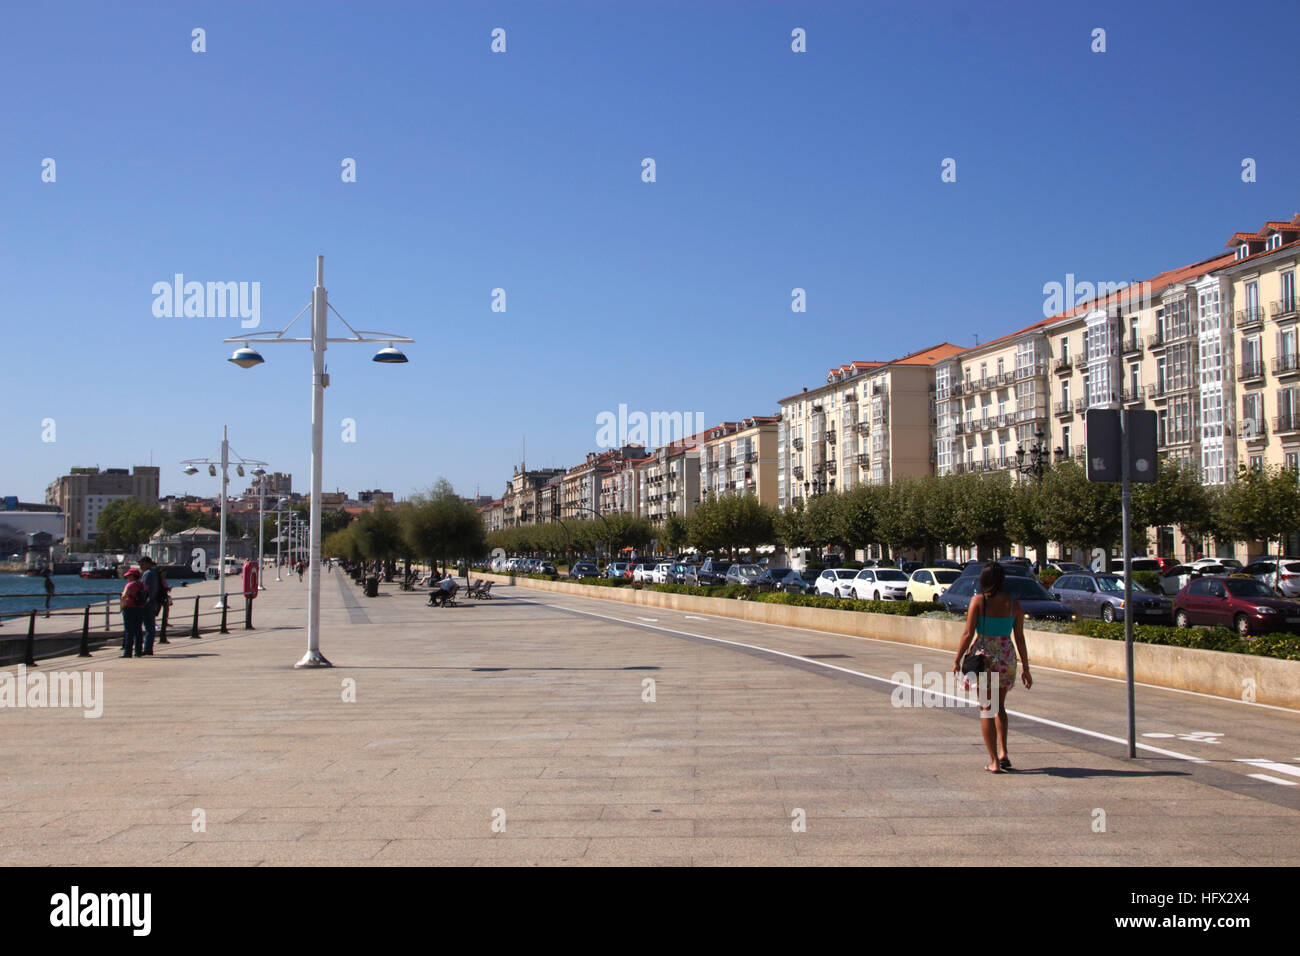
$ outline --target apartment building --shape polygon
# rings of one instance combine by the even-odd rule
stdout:
[[[611,471],[602,478],[602,485],[600,510],[602,514],[623,513],[637,517],[641,516],[641,499],[640,484],[643,477],[643,465],[652,460],[650,454],[637,457],[631,456],[623,458],[614,464]]]
[[[782,509],[811,495],[873,483],[885,483],[904,476],[923,476],[933,473],[935,422],[935,369],[963,351],[959,346],[942,343],[892,361],[855,362],[828,370],[826,384],[779,400],[777,499]]]
[[[641,514],[656,524],[662,523],[670,515],[684,517],[693,513],[700,500],[700,435],[694,435],[657,448],[640,467],[642,475],[640,480]]]
[[[756,416],[737,422],[723,422],[704,432],[700,444],[700,488],[702,494],[725,495],[754,494],[760,503],[772,506],[778,505],[778,446],[779,416]]]
[[[104,508],[114,500],[132,498],[149,507],[157,507],[159,502],[160,469],[156,466],[135,466],[131,469],[121,468],[75,467],[46,487],[45,504],[58,507],[65,516],[63,536],[73,550],[92,544],[98,533],[98,519]]]
[[[502,499],[502,526],[507,528],[536,523],[540,514],[550,515],[551,511],[542,509],[542,488],[553,479],[564,474],[565,469],[545,469],[530,471],[521,466],[515,468]]]
[[[1232,262],[1221,270],[1231,296],[1236,367],[1238,425],[1235,436],[1236,460],[1249,467],[1286,466],[1300,468],[1300,342],[1297,331],[1300,315],[1297,311],[1296,274],[1300,259],[1300,214],[1288,222],[1269,222],[1257,233],[1235,233],[1227,244],[1233,249]]]
[[[564,474],[560,490],[560,515],[561,519],[576,518],[593,518],[602,513],[604,479],[613,474],[621,462],[630,459],[643,459],[647,457],[645,448],[641,445],[626,445],[620,448],[588,453],[584,462],[569,469]]]

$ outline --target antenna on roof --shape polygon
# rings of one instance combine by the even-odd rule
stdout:
[[[975,347],[979,347],[979,337],[978,333],[973,333],[975,340]]]

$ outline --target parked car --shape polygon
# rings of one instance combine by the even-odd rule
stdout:
[[[947,559],[936,559],[931,563],[931,567],[957,570],[959,571],[964,567],[961,563]]]
[[[726,560],[718,560],[711,557],[705,560],[698,570],[699,584],[707,586],[714,586],[723,584],[728,570],[733,562]]]
[[[1126,611],[1124,601],[1124,580],[1120,574],[1083,572],[1063,575],[1049,588],[1051,595],[1069,608],[1080,617],[1098,617],[1107,622],[1125,619]],[[1167,623],[1172,619],[1173,604],[1168,598],[1153,594],[1134,581],[1132,585],[1133,621]]]
[[[758,579],[763,572],[757,565],[734,563],[729,568],[723,583],[728,585],[739,584],[753,588],[757,586]]]
[[[540,560],[537,566],[537,569],[534,573],[553,575],[557,575],[557,570],[553,563],[548,560]]]
[[[1028,565],[1015,562],[1000,563],[1008,579],[1013,576],[1030,578],[1035,576]],[[961,577],[974,576],[977,580],[987,563],[982,561],[971,561],[964,566],[960,573]]]
[[[656,564],[648,562],[643,562],[637,564],[633,570],[633,581],[636,583],[647,584],[654,583],[653,576]]]
[[[1077,572],[1085,570],[1082,565],[1072,562],[1049,562],[1047,565],[1047,571],[1055,571],[1062,574],[1072,572]]]
[[[816,579],[816,593],[821,596],[841,598],[852,598],[852,582],[858,572],[854,570],[841,568],[824,569]]]
[[[923,563],[919,561],[906,560],[899,562],[899,568],[904,574],[910,576],[916,570],[922,567]]]
[[[1229,569],[1228,574],[1233,570],[1244,568],[1242,563],[1234,558],[1201,557],[1191,562],[1188,565],[1194,568],[1200,568],[1213,565],[1218,565]]]
[[[939,597],[960,575],[960,570],[941,567],[928,567],[914,570],[909,579],[907,599],[920,602],[929,601],[937,602]]]
[[[909,579],[899,569],[874,567],[861,569],[851,581],[852,596],[860,600],[880,601],[885,600],[905,600]]]
[[[574,563],[570,568],[567,575],[568,579],[575,579],[580,580],[584,578],[595,577],[601,577],[600,573],[595,563],[587,561],[580,561]]]
[[[619,578],[623,577],[628,567],[627,562],[621,561],[616,561],[608,564],[605,569],[605,577],[612,578]]]
[[[1300,603],[1276,597],[1264,584],[1255,579],[1217,575],[1195,578],[1174,597],[1175,622],[1180,627],[1199,625],[1231,627],[1244,637],[1255,634],[1285,630],[1300,633]]]
[[[1053,598],[1036,578],[1008,575],[1005,581],[1004,592],[1020,603],[1027,619],[1035,620],[1066,621],[1074,620],[1076,616],[1068,607]],[[965,616],[978,584],[978,575],[962,575],[940,596],[939,601],[947,611]]]
[[[1266,556],[1255,559],[1244,568],[1244,572],[1250,574],[1275,592],[1289,598],[1300,597],[1300,559],[1286,557]]]
[[[674,583],[672,577],[672,571],[673,565],[669,562],[660,562],[655,565],[651,574],[651,582],[657,584],[663,584]]]
[[[1191,580],[1204,575],[1216,575],[1229,573],[1222,565],[1210,564],[1197,567],[1189,565],[1176,565],[1162,573],[1160,577],[1160,586],[1162,593],[1172,596],[1178,594]]]
[[[698,566],[691,562],[678,561],[672,565],[671,577],[672,583],[694,586],[699,584]]]
[[[757,587],[759,591],[801,594],[814,594],[818,575],[815,571],[801,571],[789,568],[779,568],[766,570],[759,576]]]

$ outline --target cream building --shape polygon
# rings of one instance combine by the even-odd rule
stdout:
[[[754,494],[760,503],[775,507],[778,502],[778,442],[779,416],[757,416],[737,422],[723,422],[705,432],[700,444],[700,487],[702,493],[716,496]]]
[[[777,436],[777,502],[782,509],[815,494],[852,488],[866,483],[884,483],[903,476],[923,476],[933,473],[936,368],[962,351],[957,345],[942,343],[889,362],[854,362],[828,371],[826,384],[779,400],[780,420]]]

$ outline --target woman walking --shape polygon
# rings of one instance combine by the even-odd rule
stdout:
[[[1023,669],[1022,680],[1028,690],[1032,685],[1023,630],[1024,613],[1019,603],[1005,593],[1005,570],[998,562],[989,562],[980,573],[979,592],[971,600],[965,626],[954,664],[954,673],[962,673],[963,659],[969,645],[972,654],[984,655],[991,704],[996,675],[997,713],[990,716],[990,707],[981,706],[981,731],[990,762],[984,769],[992,773],[1004,773],[1012,767],[1007,750],[1008,718],[1005,709],[1006,695],[1014,685],[1017,671],[1017,652]]]

